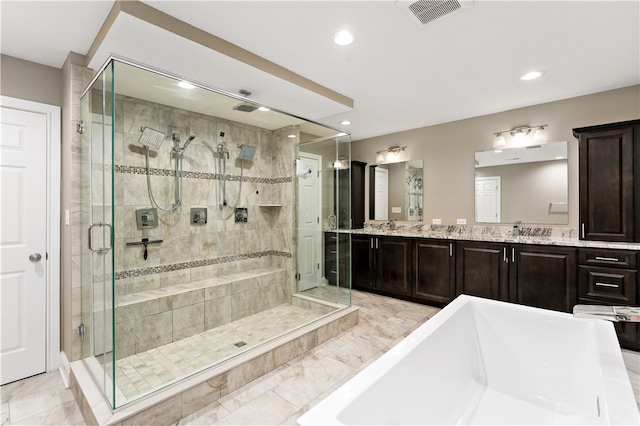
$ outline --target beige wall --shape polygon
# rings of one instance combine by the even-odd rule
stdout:
[[[465,218],[468,224],[474,223],[474,152],[492,149],[493,133],[520,125],[548,124],[549,141],[568,141],[569,205],[569,226],[578,228],[578,154],[577,141],[572,134],[572,128],[640,118],[640,84],[629,87],[558,101],[437,125],[356,141],[352,144],[352,158],[375,165],[376,152],[394,145],[407,146],[405,159],[424,159],[424,219],[427,224],[434,218],[441,218],[443,224],[456,224],[456,218]],[[365,196],[365,213],[368,218],[368,192]],[[368,189],[368,170],[364,186]]]
[[[0,60],[0,94],[6,96],[38,102],[58,106],[62,106],[63,98],[63,88],[62,71],[56,68],[47,66],[5,55],[1,55]]]

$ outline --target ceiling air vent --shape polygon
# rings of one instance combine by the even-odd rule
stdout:
[[[398,0],[396,4],[417,26],[422,27],[428,24],[443,17],[454,13],[474,4],[472,0],[461,1],[455,0],[424,0],[414,1]]]

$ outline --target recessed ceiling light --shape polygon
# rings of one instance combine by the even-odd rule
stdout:
[[[184,81],[180,81],[178,84],[181,88],[188,89],[194,89],[195,87],[194,85],[188,82]]]
[[[260,111],[264,111],[262,112],[270,111],[270,109],[266,107],[262,106],[257,109]]]
[[[344,120],[340,121],[340,124],[343,125],[350,125],[351,123],[351,121],[347,120]]]
[[[527,80],[531,80],[536,79],[543,75],[545,71],[539,70],[535,70],[526,73],[521,76],[520,79],[525,81]]]
[[[334,43],[340,46],[346,46],[352,44],[354,40],[354,37],[352,33],[346,30],[343,30],[338,32],[333,35],[333,39]]]

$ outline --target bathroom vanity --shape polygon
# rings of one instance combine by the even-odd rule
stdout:
[[[640,253],[640,244],[614,244],[590,242],[573,238],[510,236],[508,227],[475,227],[414,225],[391,230],[385,225],[367,223],[364,230],[352,230],[352,288],[437,306],[444,306],[461,294],[465,294],[569,313],[576,304],[638,305],[638,257]],[[640,351],[640,329],[637,324],[616,323],[615,327],[622,347]],[[528,235],[550,235],[552,228],[525,228]]]

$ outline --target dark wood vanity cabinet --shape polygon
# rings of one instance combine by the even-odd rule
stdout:
[[[324,232],[324,275],[330,284],[345,287],[349,287],[349,235],[345,233],[339,233],[335,232]]]
[[[578,250],[578,304],[595,304],[619,306],[636,306],[640,303],[639,292],[638,259],[639,255],[637,251],[582,248]],[[640,323],[614,323],[621,346],[629,349],[640,350]]]
[[[353,288],[366,290],[371,289],[377,290],[389,295],[406,296],[411,295],[411,240],[403,237],[394,237],[361,235],[353,234],[352,239],[352,278]]]
[[[358,161],[350,161],[350,168],[337,170],[338,188],[336,195],[336,204],[338,212],[335,212],[340,222],[338,225],[340,229],[359,229],[364,227],[365,216],[364,209],[364,197],[365,191],[364,184],[366,163]]]
[[[520,304],[541,308],[567,312],[571,312],[577,300],[576,287],[576,249],[563,247],[535,245],[528,245],[512,244],[510,248],[509,283],[509,301]]]
[[[507,254],[509,248],[508,244],[485,242],[459,241],[456,244],[456,295],[464,294],[505,301],[508,301],[508,269],[509,265]]]
[[[352,287],[356,289],[366,290],[375,289],[374,264],[373,243],[373,237],[368,235],[352,234],[351,243],[351,261]]]
[[[455,242],[446,240],[414,239],[412,248],[413,256],[413,281],[412,296],[425,303],[437,306],[444,306],[456,297],[455,286]]]
[[[581,239],[620,242],[640,242],[640,120],[572,129],[579,142],[579,214]]]

